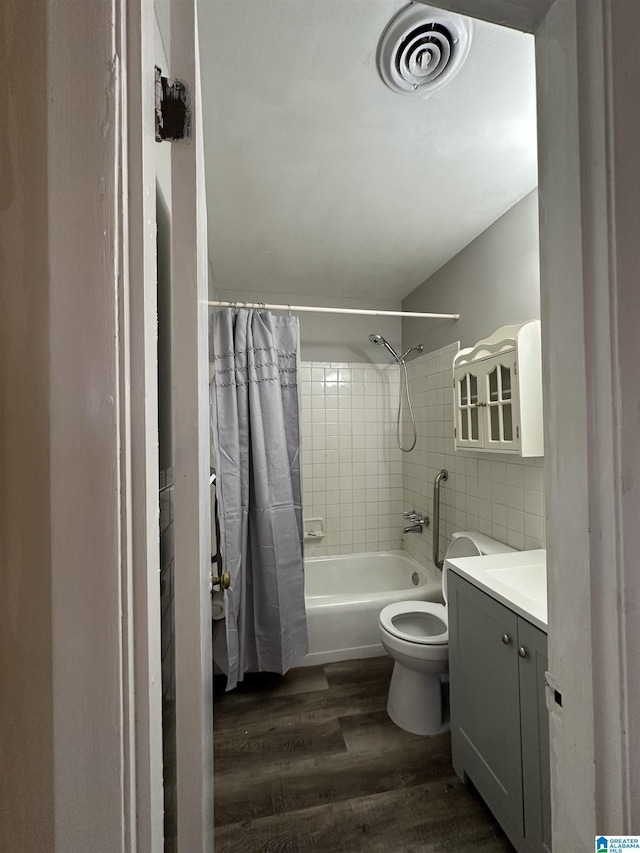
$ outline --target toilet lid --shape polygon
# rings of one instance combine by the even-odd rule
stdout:
[[[387,632],[408,642],[429,645],[448,644],[448,633],[447,612],[444,605],[432,602],[416,601],[405,601],[388,605],[381,611],[379,619],[381,625]]]
[[[472,531],[470,532],[455,532],[452,536],[452,541],[445,554],[442,579],[444,602],[448,603],[447,575],[449,567],[449,559],[461,557],[471,557],[505,553],[515,551],[511,547],[478,532]]]

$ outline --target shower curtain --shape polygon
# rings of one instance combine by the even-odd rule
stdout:
[[[304,591],[303,544],[298,377],[299,357],[299,319],[251,310],[225,308],[210,315],[210,357],[214,372],[210,387],[213,443],[216,464],[221,556],[224,570],[231,574],[231,586],[225,593],[226,633],[228,652],[228,691],[249,671],[285,672],[308,652]]]

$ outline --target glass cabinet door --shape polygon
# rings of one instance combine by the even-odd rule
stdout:
[[[456,372],[454,379],[455,390],[456,424],[456,442],[459,447],[477,447],[482,445],[482,423],[479,412],[480,404],[479,396],[480,380],[477,372],[465,371]]]
[[[519,426],[515,423],[516,403],[515,396],[517,387],[515,379],[515,360],[512,352],[499,359],[491,359],[486,365],[484,396],[486,405],[483,409],[486,432],[485,437],[485,448],[490,449],[517,449],[519,445]]]

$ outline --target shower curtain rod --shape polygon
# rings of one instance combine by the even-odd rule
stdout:
[[[456,313],[433,313],[398,311],[366,309],[357,309],[311,306],[298,306],[286,304],[274,304],[238,301],[234,302],[228,301],[208,301],[209,307],[226,307],[264,309],[289,311],[340,314],[401,317],[418,318],[459,319],[460,315]]]

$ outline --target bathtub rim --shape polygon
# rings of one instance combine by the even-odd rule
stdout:
[[[427,587],[432,583],[441,584],[441,573],[423,565],[405,551],[399,550],[384,550],[386,551],[363,552],[356,552],[338,555],[325,555],[314,557],[304,557],[306,572],[307,562],[315,564],[331,560],[343,560],[347,562],[354,557],[362,558],[369,557],[399,557],[421,574],[421,580],[419,584],[408,587],[394,587],[390,589],[376,592],[360,592],[345,594],[335,593],[321,594],[305,596],[305,606],[322,607],[360,603],[365,604],[386,598],[390,593],[418,590],[422,587]]]

